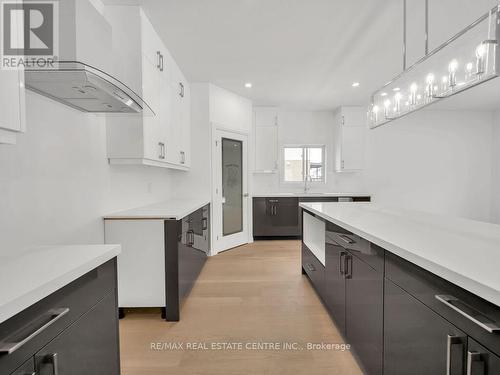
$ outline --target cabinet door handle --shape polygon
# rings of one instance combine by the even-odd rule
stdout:
[[[158,144],[160,148],[159,160],[160,159],[165,159],[165,144],[161,142],[158,143]]]
[[[346,235],[340,234],[337,236],[344,242],[348,244],[354,244],[357,242],[355,241]]]
[[[485,363],[482,359],[481,357],[481,353],[468,351],[467,354],[467,375],[485,375]]]
[[[351,279],[352,277],[352,261],[353,259],[351,255],[347,254],[346,253],[345,262],[345,278],[347,279]]]
[[[59,374],[58,367],[58,357],[57,353],[54,353],[46,355],[43,358],[43,364],[50,364],[52,367],[52,375],[57,375]]]
[[[157,69],[160,69],[161,65],[160,59],[161,53],[160,51],[157,51]]]
[[[182,82],[179,82],[180,92],[179,91],[179,96],[183,98],[184,96],[184,86]]]
[[[180,162],[181,164],[185,164],[185,153],[184,151],[180,151]]]
[[[203,219],[202,217],[202,230],[207,230],[208,228],[208,218],[204,217]]]
[[[68,313],[71,309],[67,308],[59,308],[57,309],[50,310],[34,321],[16,331],[11,335],[5,338],[0,344],[0,354],[6,354],[8,355],[13,353],[49,327]]]
[[[345,265],[346,267],[345,260],[345,256],[348,254],[345,252],[341,252],[340,254],[339,271],[341,276],[345,275]]]
[[[274,207],[274,216],[277,216],[277,206],[276,205],[272,206]]]
[[[160,71],[163,72],[164,70],[164,57],[161,53],[160,55]]]
[[[464,345],[464,339],[465,338],[453,335],[447,335],[447,368],[446,375],[461,375],[463,371]]]
[[[455,297],[450,295],[435,295],[435,298],[447,306],[454,310],[474,323],[490,333],[500,332],[500,326],[495,322],[491,320],[481,313],[472,307],[461,301]]]

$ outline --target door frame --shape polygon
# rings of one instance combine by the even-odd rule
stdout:
[[[211,211],[212,220],[211,255],[215,255],[221,252],[250,242],[249,238],[249,196],[248,192],[249,186],[249,136],[248,132],[235,130],[213,123],[211,127],[212,139],[212,153],[211,157],[212,173],[212,202],[213,208]],[[241,232],[227,236],[222,236],[222,211],[221,207],[222,201],[222,193],[221,189],[222,183],[222,163],[220,162],[222,157],[222,147],[221,138],[233,139],[242,142],[243,146],[242,152],[243,166],[242,176],[243,180],[243,230]]]

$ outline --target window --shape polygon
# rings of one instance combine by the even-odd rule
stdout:
[[[283,159],[284,163],[283,174],[283,178],[285,182],[303,182],[307,177],[307,181],[316,182],[325,182],[325,146],[306,146],[285,146],[283,150]]]

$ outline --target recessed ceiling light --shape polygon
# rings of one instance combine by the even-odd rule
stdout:
[[[358,82],[353,82],[352,85],[352,87],[357,87],[361,84]]]
[[[399,87],[394,87],[396,88],[392,88],[394,89],[392,90],[396,92],[401,90],[400,89]]]
[[[247,88],[252,88],[252,83],[248,82],[243,85]]]

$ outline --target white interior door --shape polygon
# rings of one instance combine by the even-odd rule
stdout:
[[[214,129],[214,149],[212,158],[213,178],[213,200],[214,204],[213,217],[213,247],[216,252],[227,250],[243,244],[248,243],[248,199],[247,186],[248,162],[247,135],[235,132]]]

